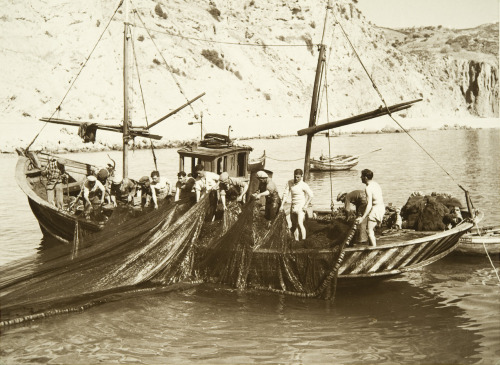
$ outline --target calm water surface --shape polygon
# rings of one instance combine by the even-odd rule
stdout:
[[[499,282],[487,257],[466,257],[451,255],[430,266],[392,279],[361,286],[339,288],[335,302],[295,298],[257,291],[240,291],[205,285],[182,291],[127,298],[90,309],[82,313],[56,317],[24,326],[4,330],[0,337],[0,363],[81,363],[266,363],[423,364],[500,364],[500,299]],[[475,206],[486,213],[483,224],[497,224],[500,220],[500,130],[413,131],[415,137],[450,175],[445,173],[404,134],[342,136],[331,139],[333,154],[361,154],[383,146],[382,151],[365,155],[353,171],[329,173],[313,173],[311,184],[315,192],[314,207],[328,208],[339,192],[363,187],[359,178],[361,168],[371,168],[383,189],[386,203],[402,206],[412,191],[447,192],[460,198],[464,196],[457,183],[469,189]],[[0,156],[2,198],[0,210],[0,264],[35,253],[40,249],[41,233],[23,194],[13,178],[16,156]],[[252,140],[243,142],[254,147],[256,156],[264,150],[269,157],[265,167],[273,171],[279,189],[291,178],[293,169],[303,166],[301,161],[290,161],[302,158],[305,138],[292,137],[278,140]],[[176,150],[158,150],[157,155],[161,174],[174,181],[178,166]],[[131,176],[147,175],[154,167],[149,151],[137,151],[132,154]],[[106,153],[71,154],[71,158],[100,163],[108,162]],[[325,137],[315,137],[313,155],[328,154],[328,143]],[[111,156],[119,162],[122,153],[111,151]],[[498,257],[492,257],[494,266],[500,266]]]

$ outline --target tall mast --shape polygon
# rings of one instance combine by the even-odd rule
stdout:
[[[319,46],[319,53],[312,98],[311,106],[309,123],[309,127],[312,127],[316,125],[317,115],[319,100],[319,93],[321,86],[321,81],[325,63],[325,51],[326,47],[323,43],[326,29],[328,16],[328,12],[332,7],[331,0],[328,0],[328,4],[326,9],[323,32],[322,35],[321,43]],[[306,149],[305,153],[304,172],[304,179],[306,182],[309,178],[310,172],[310,156],[312,140],[314,133],[312,133],[307,135]]]
[[[128,142],[130,138],[129,133],[129,97],[128,93],[129,85],[129,74],[128,70],[129,58],[129,45],[131,34],[130,35],[129,16],[129,0],[124,0],[125,6],[124,34],[123,70],[124,90],[123,97],[124,95],[124,105],[123,128],[123,178],[128,178]]]

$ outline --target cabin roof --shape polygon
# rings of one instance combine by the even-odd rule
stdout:
[[[234,154],[242,152],[250,152],[254,149],[249,146],[241,146],[235,145],[227,147],[217,148],[212,148],[199,146],[195,146],[183,147],[177,151],[180,156],[194,157],[203,159],[203,157],[211,159]]]

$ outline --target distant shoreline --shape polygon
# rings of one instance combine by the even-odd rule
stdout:
[[[38,151],[41,150],[53,153],[73,153],[92,152],[121,151],[123,146],[119,143],[102,141],[99,140],[94,143],[75,143],[75,137],[79,139],[76,135],[71,135],[72,138],[67,138],[66,142],[60,140],[56,143],[42,143],[31,149]],[[159,149],[180,148],[194,145],[198,143],[200,139],[191,139],[187,140],[179,140],[160,142],[154,142],[154,148]],[[383,128],[379,130],[367,131],[359,131],[335,133],[330,136],[333,138],[343,135],[352,136],[358,135],[375,134],[406,133],[403,130],[395,128]],[[235,138],[233,141],[237,143],[241,141],[260,139],[278,139],[294,137],[300,137],[295,134],[271,134],[269,135],[261,135]],[[465,126],[456,124],[457,125],[447,125],[441,126],[438,130],[442,131],[451,130],[493,129],[500,129],[500,126],[496,128],[495,127],[489,128]],[[133,148],[137,150],[151,149],[151,142],[147,139],[141,138],[136,140]],[[4,155],[16,153],[15,148],[12,145],[8,146],[0,146],[0,153]],[[422,127],[406,128],[407,131],[415,131],[430,130],[430,128]],[[16,146],[19,148],[25,148],[20,146]]]

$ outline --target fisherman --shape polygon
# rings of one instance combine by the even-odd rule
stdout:
[[[291,231],[296,241],[299,241],[300,235],[301,234],[303,240],[306,239],[306,229],[304,225],[305,213],[314,195],[308,184],[303,181],[303,169],[294,169],[294,178],[287,182],[283,195],[280,209],[283,209],[284,203],[290,194],[291,196],[291,200],[290,217],[292,225],[291,227]]]
[[[460,207],[456,206],[452,206],[454,207],[450,208],[450,213],[444,215],[443,220],[444,225],[445,223],[445,228],[448,230],[455,227],[455,226],[463,220],[463,216],[462,216]]]
[[[366,209],[367,203],[367,199],[366,194],[364,190],[354,190],[348,193],[340,193],[337,197],[337,201],[344,203],[344,208],[346,212],[352,211],[353,205],[356,213],[356,217],[361,217]],[[357,243],[364,244],[368,241],[367,230],[368,219],[366,217],[361,223],[359,228],[356,233],[355,242]]]
[[[226,201],[240,201],[245,204],[246,197],[245,195],[248,189],[248,184],[244,181],[240,179],[236,178],[230,178],[228,172],[224,172],[220,174],[219,183],[219,193],[223,208],[225,211],[227,208]]]
[[[137,186],[131,179],[127,178],[123,179],[118,176],[113,177],[110,191],[110,195],[111,201],[114,207],[116,207],[118,202],[120,203],[133,205],[137,189]]]
[[[383,200],[382,190],[379,184],[373,180],[373,172],[367,168],[361,171],[361,180],[366,186],[365,192],[367,199],[367,205],[365,211],[362,216],[357,218],[356,223],[361,224],[365,218],[368,218],[367,229],[368,238],[371,246],[376,246],[375,228],[377,224],[382,222],[385,212],[385,206]]]
[[[160,177],[160,175],[159,171],[155,170],[151,172],[151,186],[155,189],[156,195],[158,200],[162,200],[166,198],[170,193],[170,187],[171,185],[169,181]]]
[[[175,187],[175,196],[174,201],[178,201],[181,199],[192,197],[194,192],[195,179],[192,176],[188,177],[185,171],[181,171],[177,174],[178,180]]]
[[[47,181],[46,186],[47,199],[48,203],[54,205],[59,209],[63,209],[63,181],[67,181],[67,175],[65,172],[65,160],[61,158],[57,159],[53,156],[50,156],[47,164],[42,174],[46,176]]]
[[[278,212],[281,205],[281,200],[276,186],[274,182],[270,179],[265,171],[257,171],[257,177],[259,181],[259,186],[257,191],[252,195],[255,199],[259,199],[264,195],[266,199],[265,210],[265,218],[271,221],[275,218]]]
[[[105,187],[106,191],[105,198],[107,202],[107,203],[111,203],[110,192],[111,186],[110,171],[106,168],[101,168],[98,172],[96,176],[98,181]]]
[[[151,185],[151,181],[149,176],[144,176],[140,178],[138,184],[139,188],[137,192],[137,196],[138,196],[140,201],[143,208],[149,207],[152,200],[154,207],[154,209],[158,209],[158,204],[157,200],[156,191]]]
[[[105,189],[101,182],[97,180],[96,176],[89,175],[83,185],[83,190],[84,208],[86,219],[90,218],[89,214],[93,209],[95,205],[102,205],[104,200],[105,194]]]
[[[204,180],[206,190],[212,190],[216,187],[219,180],[219,175],[213,172],[207,171],[205,171],[204,166],[202,163],[200,163],[196,165],[195,169],[195,173],[198,173],[203,172],[203,176],[199,178]]]

